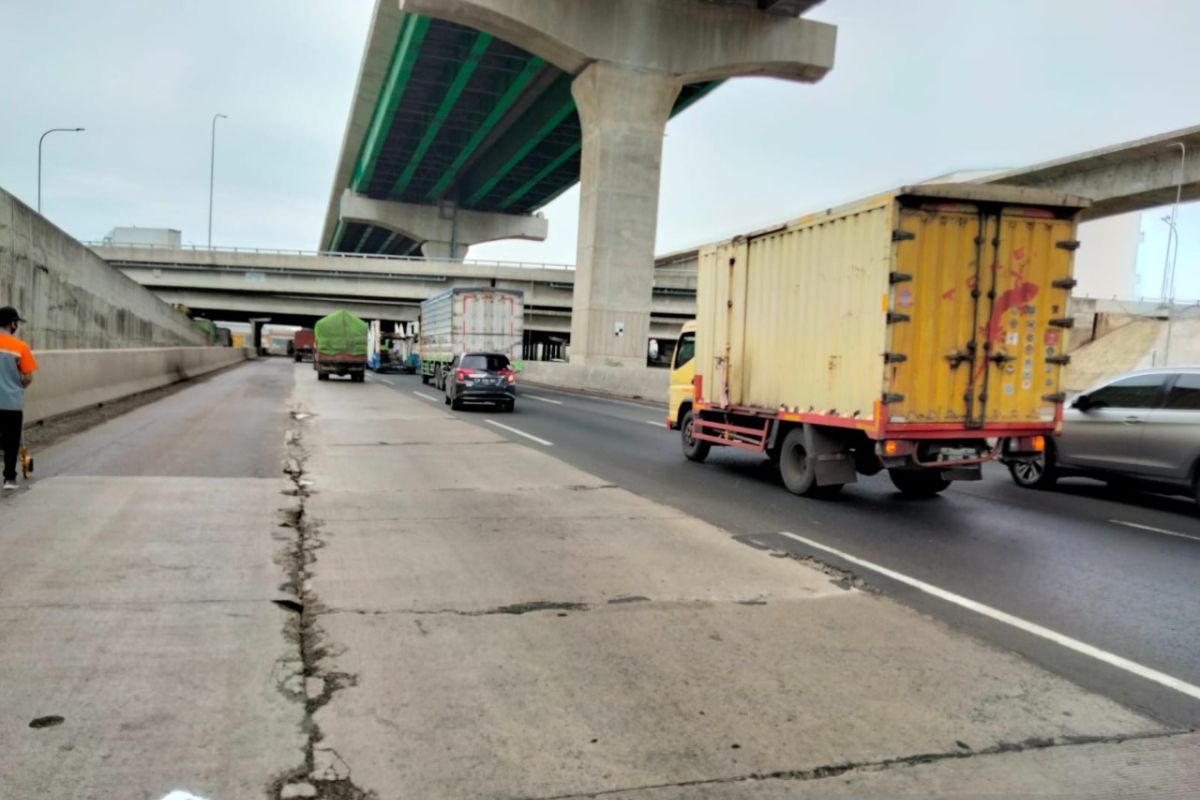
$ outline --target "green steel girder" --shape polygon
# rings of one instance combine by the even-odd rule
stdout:
[[[474,153],[480,144],[517,100],[544,64],[543,60],[537,57],[531,57],[522,70],[513,80],[483,121],[463,146],[451,164],[427,193],[424,199],[430,201],[439,199],[455,179],[463,166]]]
[[[390,193],[395,198],[403,194],[417,169],[470,80],[492,40],[490,35],[479,33],[474,38],[472,45],[465,59],[459,66],[456,73],[432,118],[426,128],[419,143],[410,156],[405,168],[392,187]]]
[[[557,127],[576,110],[571,91],[571,76],[564,74],[556,80],[533,107],[510,129],[469,173],[464,175],[459,193],[464,207],[470,208],[481,200]]]
[[[562,166],[567,160],[581,151],[582,139],[570,145],[544,167],[532,178],[502,200],[497,207],[501,211],[505,210],[524,196],[555,170]]]
[[[405,16],[384,84],[352,177],[351,186],[356,192],[364,192],[373,173],[389,131],[420,53],[422,43],[431,23],[429,18],[410,14]]]

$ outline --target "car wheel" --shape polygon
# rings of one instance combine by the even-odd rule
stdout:
[[[509,413],[515,413],[515,401],[509,401],[504,403],[502,407],[504,412]]]
[[[421,378],[422,384],[429,385],[430,381],[430,376],[426,374],[422,373]]]
[[[680,425],[682,448],[684,454],[687,459],[699,463],[705,460],[711,449],[711,443],[704,441],[693,439],[694,425],[694,413],[690,410],[685,413]]]
[[[450,400],[451,409],[457,411],[462,409],[462,402],[459,398],[452,397]]]
[[[1054,486],[1057,479],[1057,472],[1054,453],[1051,443],[1047,442],[1045,451],[1034,459],[1026,461],[1014,462],[1008,465],[1011,477],[1019,487],[1031,489],[1048,489]]]
[[[943,491],[949,486],[950,482],[940,476],[936,470],[923,469],[889,469],[889,475],[895,487],[902,493],[911,497],[931,497]]]

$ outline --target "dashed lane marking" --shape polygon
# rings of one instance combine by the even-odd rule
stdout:
[[[561,401],[539,396],[537,395],[523,393],[521,397],[539,401],[544,403],[562,406],[565,404]]]
[[[438,398],[429,395],[418,391],[411,392],[416,396],[422,399],[435,403],[439,402]]]
[[[552,442],[532,435],[509,426],[503,424],[488,418],[485,422],[496,427],[531,440],[544,446],[553,446]]]
[[[1113,519],[1109,521],[1115,524],[1146,531],[1197,541],[1200,541],[1200,536],[1190,535],[1150,526],[1119,520]]]

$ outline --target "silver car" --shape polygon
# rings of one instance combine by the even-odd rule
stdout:
[[[1171,494],[1184,494],[1200,501],[1200,367],[1170,367],[1130,373],[1076,396],[1065,410],[1061,436],[1047,440],[1045,454],[1035,460],[1008,464],[1015,483],[1026,488],[1049,488],[1062,476],[1079,475]]]

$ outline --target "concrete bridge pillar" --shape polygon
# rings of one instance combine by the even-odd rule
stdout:
[[[664,127],[683,83],[678,76],[607,62],[597,62],[587,67],[573,82],[572,89],[582,127],[581,188],[575,286],[571,328],[571,358],[572,362],[644,366],[649,329]]]
[[[470,245],[503,239],[545,240],[548,232],[548,221],[542,216],[518,215],[464,210],[451,203],[423,205],[376,199],[346,189],[340,201],[340,217],[344,222],[359,223],[381,227],[421,243],[422,253],[427,258],[463,260]]]

